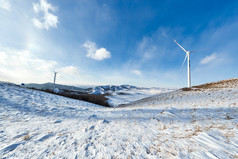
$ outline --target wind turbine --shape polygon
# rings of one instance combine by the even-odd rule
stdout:
[[[197,52],[199,51],[188,51],[186,50],[178,43],[177,42],[175,39],[173,39],[176,44],[184,51],[186,52],[186,54],[185,58],[181,67],[183,66],[187,58],[187,67],[188,81],[188,87],[191,87],[191,79],[190,64],[190,55],[189,57],[190,53]]]
[[[55,89],[55,87],[56,75],[59,73],[55,71],[54,71],[54,82],[53,89]]]

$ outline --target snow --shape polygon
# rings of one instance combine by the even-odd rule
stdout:
[[[108,85],[92,87],[88,88],[87,86],[83,86],[81,85],[79,89],[79,87],[71,86],[66,85],[56,84],[56,90],[54,90],[55,93],[59,93],[59,92],[63,93],[65,89],[69,93],[78,95],[81,94],[85,94],[102,95],[106,95],[107,100],[108,104],[112,107],[116,107],[122,104],[128,104],[128,103],[136,101],[143,98],[167,92],[174,90],[175,89],[155,88],[142,88],[130,85],[117,85],[119,86],[113,85]],[[52,89],[53,85],[52,83],[46,83],[44,84],[26,84],[26,87],[29,88],[41,89],[42,90]]]
[[[178,90],[164,93],[134,102],[123,107],[115,108],[107,108],[81,101],[67,98],[29,89],[19,87],[11,84],[1,83],[0,86],[0,158],[110,158],[238,158],[238,87],[208,89],[197,91],[186,91]]]
[[[174,89],[156,88],[140,88],[134,87],[136,88],[124,89],[116,91],[109,93],[111,94],[105,97],[109,98],[108,101],[109,105],[113,107],[118,107],[119,105],[126,104],[142,99],[148,97],[156,95],[167,92],[170,92],[174,90]]]
[[[108,102],[110,106],[115,107],[116,107],[122,104],[127,104],[150,96],[156,95],[167,92],[173,91],[175,89],[156,88],[142,88],[134,86],[128,85],[122,85],[118,86],[112,85],[106,85],[104,86],[97,86],[92,89],[90,94],[100,95],[101,94],[107,94]]]
[[[94,94],[98,95],[100,94],[104,94],[108,93],[109,94],[113,92],[127,90],[134,89],[138,89],[137,87],[129,85],[121,85],[117,86],[113,85],[106,85],[102,86],[97,86],[93,88],[92,89],[90,94]]]

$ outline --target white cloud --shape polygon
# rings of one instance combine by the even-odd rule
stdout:
[[[58,71],[63,73],[65,74],[72,75],[79,75],[80,73],[77,67],[71,66],[65,66],[67,67],[63,67]]]
[[[11,9],[11,5],[9,1],[10,0],[0,0],[0,8],[4,9],[8,11],[12,10]]]
[[[60,73],[57,74],[57,83],[70,85],[93,84],[92,81],[96,78],[86,72],[80,71],[77,67],[73,66],[62,65],[52,60],[47,60],[39,58],[30,52],[26,50],[20,50],[4,49],[4,51],[0,51],[0,81],[7,81],[17,83],[40,83],[53,82],[53,71],[55,70]]]
[[[51,81],[51,73],[53,69],[57,64],[57,62],[49,60],[46,60],[40,59],[32,55],[29,51],[23,50],[19,51],[7,50],[8,51],[4,51],[0,52],[1,59],[0,62],[0,79],[6,81],[10,81],[19,83],[20,82],[49,82],[50,79]]]
[[[48,30],[50,27],[57,28],[59,21],[57,16],[49,12],[52,11],[52,12],[56,10],[56,8],[49,3],[48,4],[47,0],[40,0],[40,2],[38,3],[33,3],[33,9],[36,14],[37,14],[37,19],[36,17],[32,19],[32,21],[35,26],[40,29],[44,29]]]
[[[150,38],[144,37],[140,43],[139,44],[137,49],[137,53],[141,56],[142,63],[143,63],[153,58],[154,54],[157,50],[156,46],[153,44],[153,40]]]
[[[200,64],[207,64],[216,59],[217,57],[215,53],[212,54],[208,56],[207,56],[201,60]]]
[[[86,56],[95,60],[96,60],[100,61],[111,57],[111,53],[110,52],[105,49],[107,48],[102,48],[98,49],[96,44],[94,42],[88,41],[82,45],[84,46],[82,47],[86,48],[87,52]]]
[[[132,70],[132,74],[133,73],[137,75],[141,75],[142,74],[140,70]]]

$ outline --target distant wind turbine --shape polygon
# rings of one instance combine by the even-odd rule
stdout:
[[[177,43],[175,39],[173,39],[174,41],[182,50],[186,52],[186,54],[185,58],[181,67],[183,66],[187,58],[187,66],[188,80],[188,87],[191,87],[191,80],[190,65],[190,55],[189,57],[190,53],[197,52],[199,51],[188,51],[184,49],[181,45]]]
[[[55,89],[56,76],[58,73],[59,72],[54,71],[54,83],[53,88]]]

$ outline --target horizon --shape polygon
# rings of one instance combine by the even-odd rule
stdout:
[[[14,83],[44,83],[53,82],[53,71],[60,71],[55,82],[70,86],[82,85],[121,85],[125,83],[139,87],[181,88],[187,86],[187,63],[181,68],[185,55],[184,51],[172,40],[174,39],[187,50],[205,50],[190,54],[191,66],[192,86],[226,79],[237,78],[237,69],[238,50],[236,46],[238,39],[238,1],[233,0],[229,1],[219,0],[215,3],[205,1],[193,2],[186,0],[175,2],[158,0],[142,1],[108,1],[104,0],[99,2],[95,0],[65,1],[42,0],[24,1],[19,2],[15,0],[0,0],[0,81],[8,81]]]
[[[166,88],[164,87],[143,87],[135,85],[125,84],[118,85],[114,84],[97,85],[71,85],[59,83],[54,83],[57,85],[68,86],[72,87],[70,86],[81,88],[86,87],[84,88],[90,87],[94,88],[92,87],[103,86],[120,86],[125,85],[134,86],[138,88]],[[18,85],[24,84],[26,85],[31,84],[35,85],[33,84],[39,85],[50,84],[54,85],[53,84],[52,82],[48,82],[44,83],[12,83]],[[0,82],[7,83],[11,83],[13,82],[4,81],[0,81]],[[175,89],[177,88],[172,88]]]
[[[93,88],[99,86],[120,86],[125,85],[134,86],[138,88],[160,88],[164,89],[162,88],[169,89],[176,89],[187,88],[186,86],[184,87],[146,87],[134,85],[127,84],[123,84],[119,85],[113,84],[97,85],[71,85],[59,83],[54,83],[57,85],[67,86],[72,87],[83,88],[81,89],[88,88]],[[25,84],[25,85],[29,84],[33,84],[34,86],[34,84],[39,85],[50,84],[54,85],[53,84],[52,82],[40,83],[15,83],[7,81],[0,81],[0,82],[5,83],[10,83],[18,85]],[[225,79],[217,81],[212,81],[205,83],[204,83],[197,85],[193,85],[195,86],[204,85],[206,84],[219,82],[224,81],[228,81],[234,79],[238,79],[238,78],[234,77],[236,78]]]

